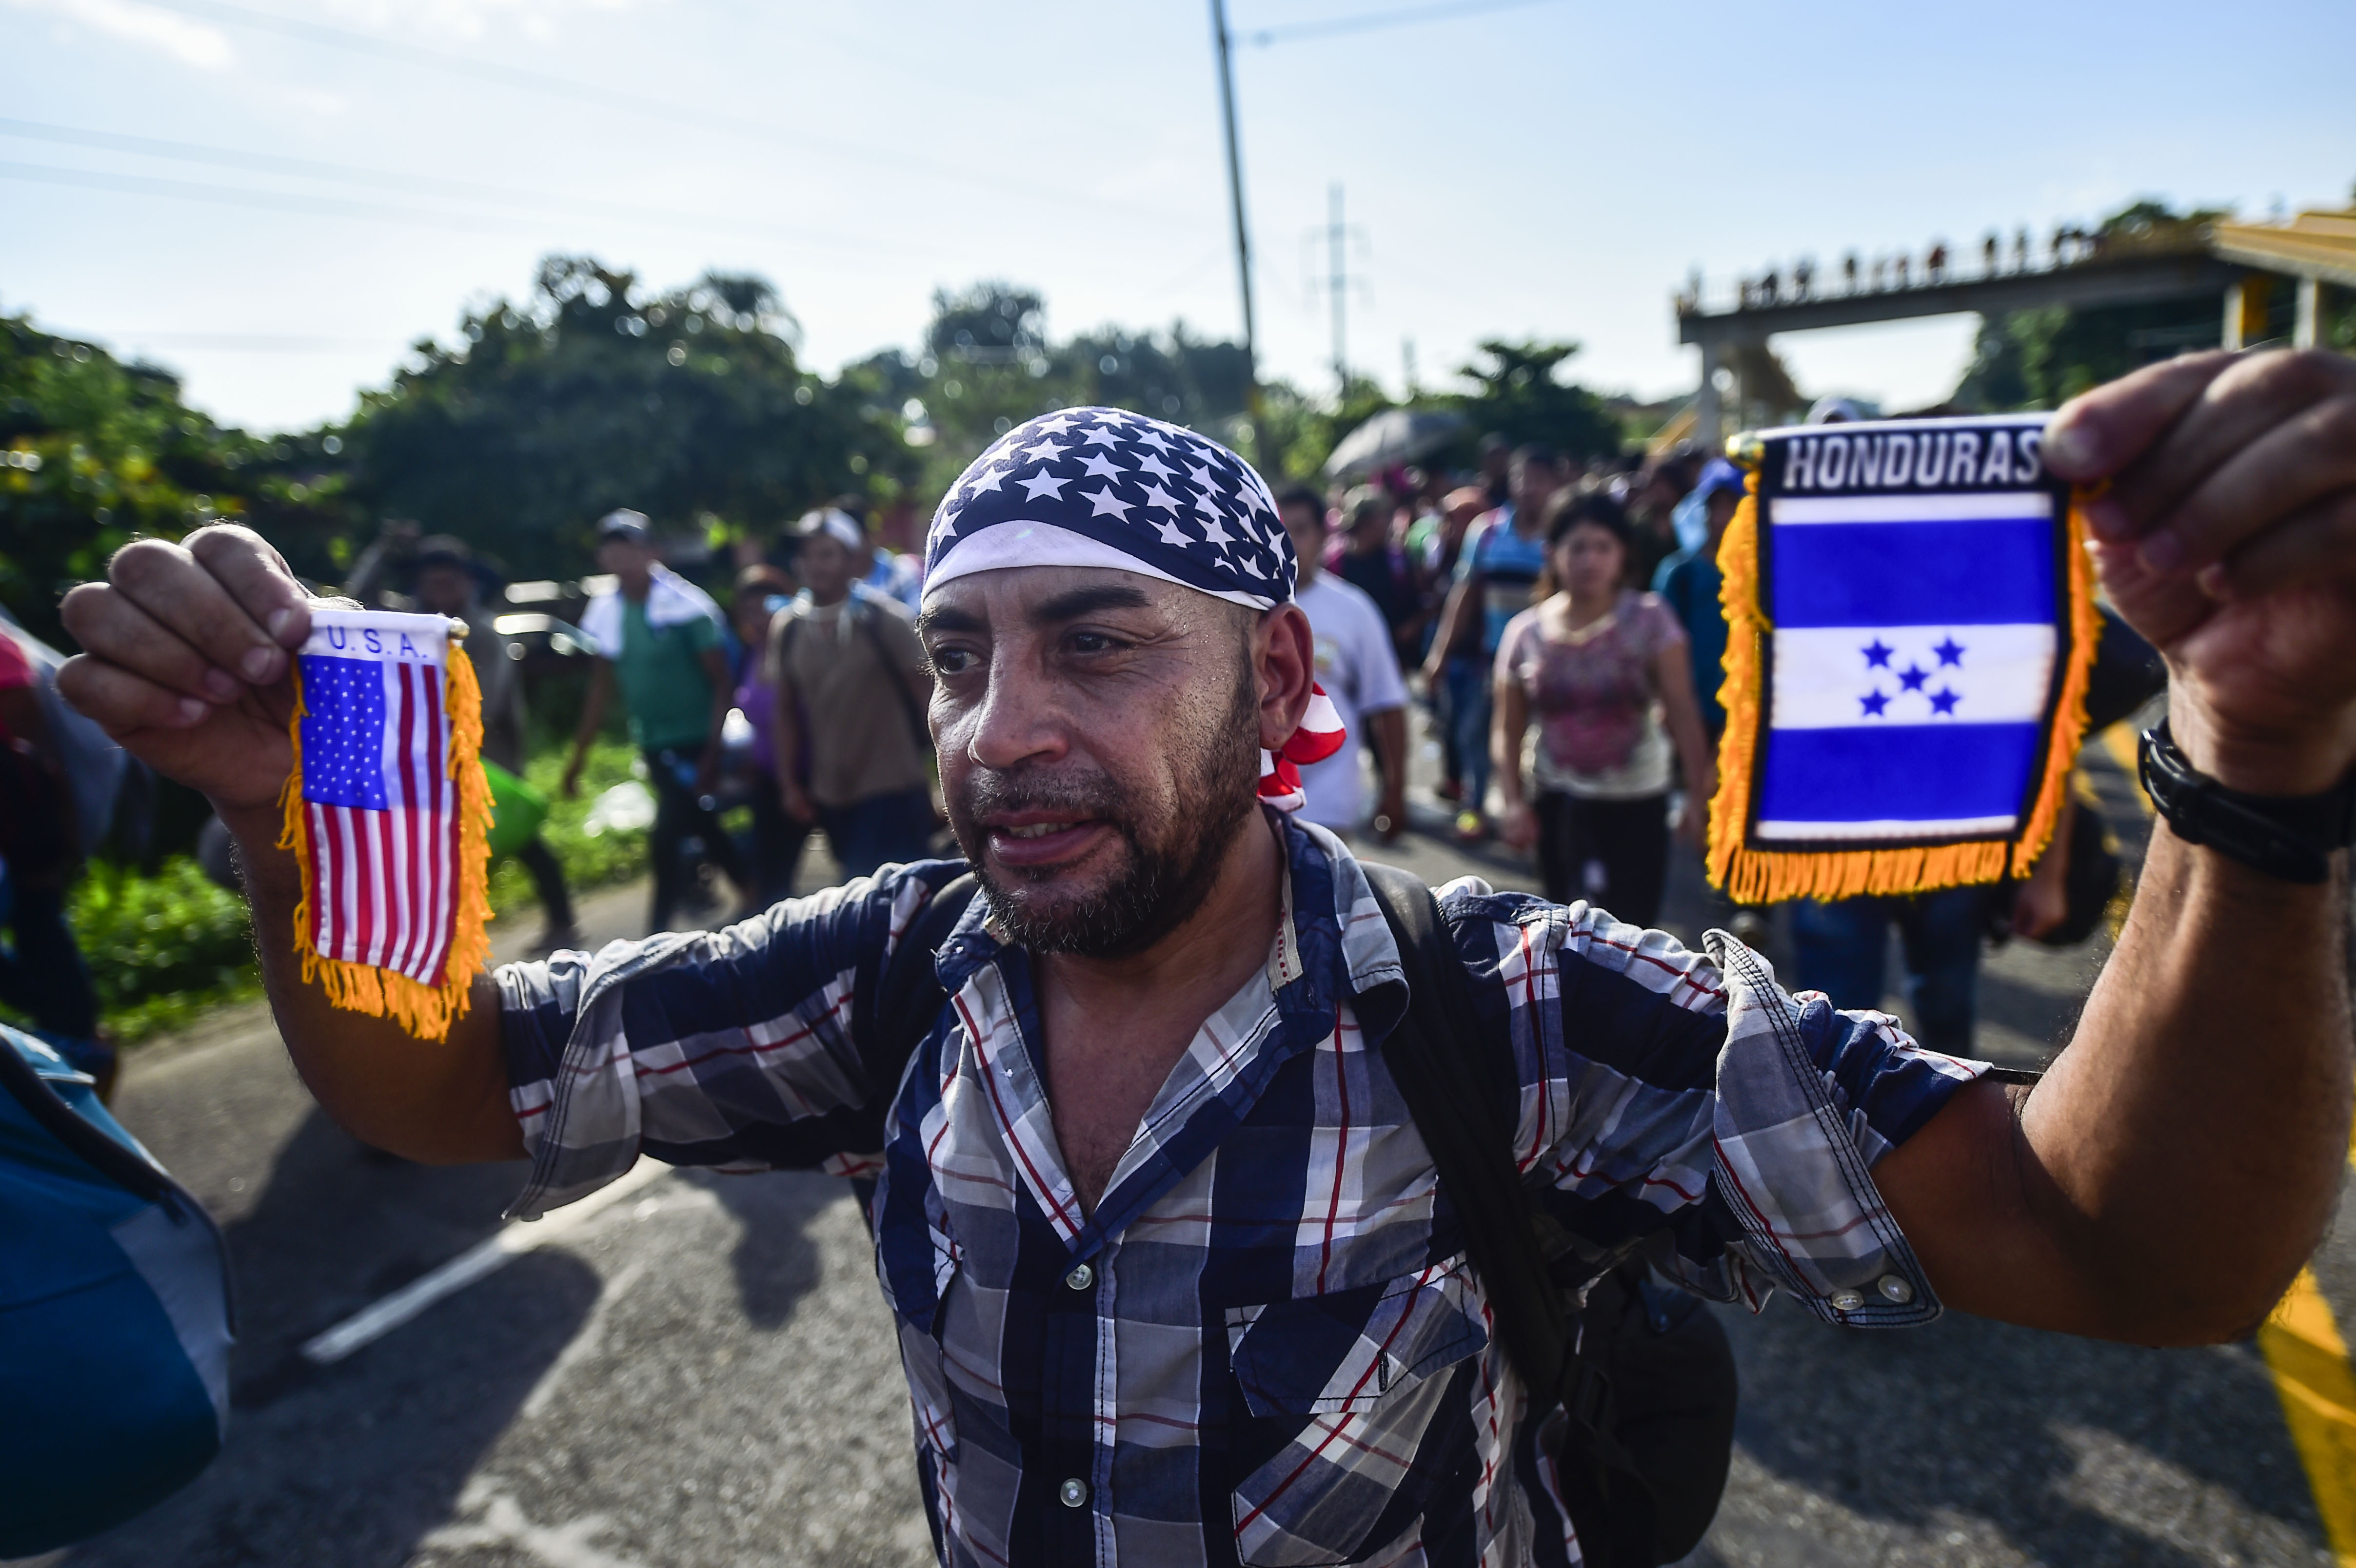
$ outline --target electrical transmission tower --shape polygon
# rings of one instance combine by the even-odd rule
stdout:
[[[1332,368],[1336,379],[1337,397],[1347,398],[1350,377],[1347,354],[1347,313],[1351,290],[1366,291],[1367,279],[1350,274],[1349,253],[1354,244],[1363,262],[1368,247],[1364,230],[1344,222],[1344,186],[1337,182],[1329,187],[1329,219],[1322,232],[1312,231],[1310,237],[1312,247],[1322,241],[1325,253],[1323,276],[1312,276],[1312,291],[1321,290],[1327,295],[1332,316]]]

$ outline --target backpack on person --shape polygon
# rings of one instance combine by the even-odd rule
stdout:
[[[8,1262],[0,1274],[0,1560],[29,1556],[87,1539],[145,1510],[192,1480],[220,1452],[228,1419],[228,1354],[234,1330],[227,1257],[219,1231],[202,1208],[99,1104],[89,1080],[37,1040],[0,1025],[0,1253]]]
[[[861,590],[855,585],[844,611],[859,627],[884,671],[903,712],[919,757],[930,755],[935,749],[924,709],[900,675],[900,668],[884,637],[873,606],[862,613],[857,603]],[[794,614],[780,633],[775,655],[779,681],[789,681],[787,663],[804,618]]]
[[[1395,936],[1410,994],[1410,1009],[1381,1048],[1465,1231],[1466,1253],[1486,1292],[1501,1347],[1531,1392],[1530,1421],[1558,1405],[1566,1418],[1552,1456],[1585,1562],[1598,1568],[1658,1568],[1692,1552],[1713,1520],[1730,1469],[1737,1399],[1736,1368],[1724,1331],[1697,1296],[1655,1280],[1640,1257],[1615,1254],[1581,1265],[1568,1250],[1569,1240],[1531,1205],[1513,1166],[1509,1131],[1497,1112],[1512,1098],[1490,1082],[1494,1064],[1511,1060],[1505,1019],[1483,1016],[1429,886],[1396,868],[1361,862]],[[853,1027],[872,1093],[888,1101],[947,1000],[932,964],[979,887],[969,871],[946,883],[912,922],[882,974],[862,973],[853,989]]]

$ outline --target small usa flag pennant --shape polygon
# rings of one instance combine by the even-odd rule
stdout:
[[[296,763],[284,792],[283,846],[295,852],[305,885],[294,934],[305,981],[318,980],[337,1007],[392,1018],[420,1038],[441,1039],[466,1006],[473,973],[485,960],[489,795],[477,758],[481,731],[479,692],[471,665],[453,636],[461,625],[440,616],[322,609],[296,660],[297,706],[292,727]]]

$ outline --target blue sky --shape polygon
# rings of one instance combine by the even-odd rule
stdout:
[[[916,337],[934,288],[996,275],[1042,289],[1057,334],[1110,322],[1232,333],[1238,322],[1209,28],[1204,4],[774,4],[681,0],[0,0],[0,307],[179,368],[191,399],[224,420],[273,429],[339,417],[423,335],[451,335],[462,304],[524,293],[541,254],[587,251],[665,286],[714,267],[770,277],[802,324],[808,360],[823,368]],[[1675,345],[1668,294],[1697,265],[1714,279],[1798,255],[1976,243],[1987,229],[2091,219],[2141,193],[2243,209],[2345,204],[2356,177],[2356,7],[2339,0],[2217,9],[2183,4],[1763,6],[1534,4],[1386,29],[1251,45],[1256,30],[1410,5],[1415,0],[1231,0],[1264,367],[1314,388],[1330,386],[1328,311],[1308,285],[1330,185],[1343,184],[1366,288],[1351,300],[1351,361],[1397,388],[1409,338],[1425,383],[1442,381],[1483,336],[1547,335],[1584,344],[1572,372],[1591,384],[1655,396],[1691,385],[1695,357]],[[1973,321],[1954,319],[1780,338],[1803,388],[1921,402],[1944,391],[1967,354]]]

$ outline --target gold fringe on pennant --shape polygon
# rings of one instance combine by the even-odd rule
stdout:
[[[429,985],[397,972],[322,955],[311,941],[314,869],[302,788],[300,722],[306,713],[299,658],[294,661],[295,706],[289,726],[294,764],[282,793],[282,848],[294,852],[302,891],[294,912],[293,937],[304,984],[318,984],[333,1007],[375,1017],[389,1017],[417,1039],[442,1040],[455,1019],[469,1011],[473,976],[488,957],[488,842],[493,804],[479,758],[483,731],[479,686],[470,661],[454,636],[447,647],[444,704],[450,729],[445,773],[455,782],[458,821],[458,884],[450,938],[439,983]]]
[[[1741,904],[1769,903],[1804,897],[1829,900],[1869,894],[1900,894],[1996,881],[2008,874],[2025,876],[2052,836],[2085,728],[2085,695],[2100,626],[2082,517],[2074,500],[2066,524],[2070,645],[2041,779],[2019,837],[1923,847],[1826,851],[1762,850],[1747,845],[1756,752],[1765,705],[1766,642],[1773,627],[1760,599],[1758,474],[1754,471],[1720,545],[1721,599],[1729,636],[1719,702],[1729,717],[1719,754],[1719,787],[1710,807],[1706,869],[1713,885]]]

